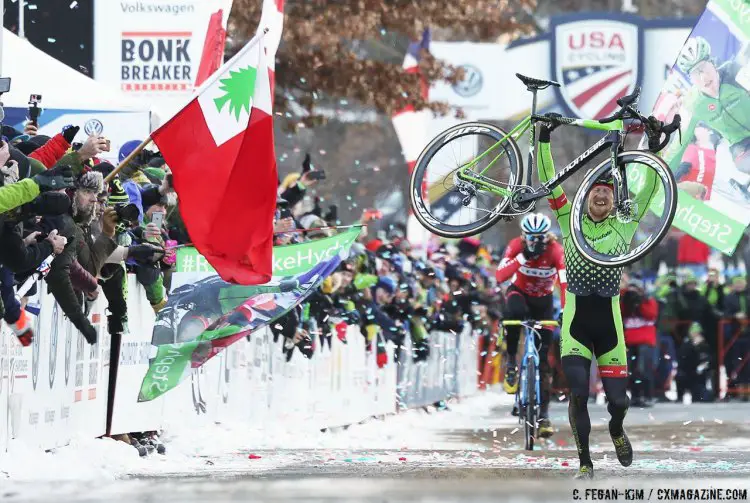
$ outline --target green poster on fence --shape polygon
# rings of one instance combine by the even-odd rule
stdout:
[[[360,232],[359,226],[331,237],[303,243],[273,247],[273,276],[284,276],[297,274],[310,269],[313,265],[330,258],[337,253],[339,249],[348,248],[356,240]],[[210,273],[215,273],[215,271],[204,257],[193,247],[185,247],[177,250],[176,272],[195,273],[199,272]]]
[[[347,256],[361,229],[355,227],[333,237],[305,243],[274,248],[273,280],[267,284],[250,286],[230,284],[210,272],[201,280],[181,285],[173,290],[167,304],[157,315],[152,343],[157,348],[141,385],[138,401],[150,401],[171,390],[198,368],[232,344],[258,330],[273,323],[302,302],[317,289],[323,280],[335,271]],[[177,262],[183,266],[176,274],[202,272],[195,269],[203,258],[193,249],[183,250]],[[196,333],[193,329],[197,320],[206,321]]]

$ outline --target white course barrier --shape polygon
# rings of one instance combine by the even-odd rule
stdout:
[[[22,347],[15,336],[4,323],[0,332],[0,450],[5,450],[9,441],[20,441],[32,446],[49,449],[68,444],[74,435],[83,434],[92,437],[104,435],[106,426],[110,339],[103,321],[105,301],[100,298],[93,303],[89,317],[99,333],[99,343],[91,346],[64,316],[51,294],[46,292],[46,283],[38,283],[38,294],[29,299],[29,307],[39,312],[34,323],[36,336],[30,347]]]
[[[372,416],[396,412],[396,366],[393,360],[394,346],[388,345],[389,363],[382,369],[377,368],[373,351],[367,351],[364,338],[356,327],[349,327],[345,343],[333,336],[330,344],[317,349],[312,359],[308,359],[295,350],[291,359],[287,363],[281,340],[274,342],[271,330],[264,329],[254,332],[249,339],[239,341],[201,367],[174,389],[154,401],[138,403],[137,398],[141,383],[148,367],[148,355],[126,361],[123,357],[125,347],[147,347],[150,343],[150,333],[137,334],[132,332],[123,340],[115,397],[111,434],[167,428],[172,424],[200,427],[223,422],[243,422],[260,428],[269,421],[297,424],[301,421],[322,428],[351,424]]]
[[[473,333],[471,326],[467,323],[460,334],[437,331],[429,333],[429,356],[424,361],[414,362],[412,340],[407,336],[398,369],[398,387],[399,407],[405,409],[426,406],[454,396],[468,396],[477,392],[477,344],[478,334]]]
[[[344,342],[334,335],[322,344],[318,337],[312,360],[295,351],[289,362],[281,340],[274,341],[271,331],[265,328],[236,343],[196,371],[181,384],[158,399],[146,403],[136,401],[154,349],[151,344],[155,316],[142,289],[131,274],[128,279],[129,330],[121,341],[110,434],[158,430],[174,425],[201,427],[223,422],[241,422],[260,429],[270,421],[312,425],[321,428],[349,425],[370,417],[395,413],[397,408],[418,407],[451,397],[471,395],[477,390],[476,337],[468,326],[460,335],[439,331],[430,334],[430,357],[424,362],[414,363],[409,339],[397,355],[393,343],[387,344],[388,362],[382,369],[377,367],[374,343],[370,348],[357,327],[348,326]],[[38,312],[33,346],[24,349],[5,324],[0,332],[0,453],[12,442],[22,442],[45,450],[68,444],[73,436],[97,437],[106,434],[110,341],[106,328],[106,301],[102,295],[94,302],[88,317],[99,331],[99,343],[91,347],[63,314],[43,282],[38,283],[39,293],[30,299],[29,306]]]

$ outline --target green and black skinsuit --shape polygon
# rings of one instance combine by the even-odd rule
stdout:
[[[603,268],[584,259],[573,245],[571,234],[571,205],[561,187],[556,187],[549,198],[549,204],[556,216],[561,229],[568,282],[561,334],[561,357],[563,369],[570,389],[569,406],[569,420],[576,442],[581,466],[592,466],[589,450],[590,420],[587,408],[591,359],[595,355],[608,403],[608,410],[611,416],[609,428],[616,446],[623,435],[623,421],[630,403],[626,393],[628,378],[626,350],[619,300],[619,287],[623,268]],[[596,223],[585,214],[582,224],[584,235],[598,252],[613,254],[627,251],[641,219],[647,210],[658,186],[655,170],[647,170],[647,178],[642,190],[634,196],[639,212],[633,222],[623,223],[613,216]],[[545,182],[556,175],[550,149],[550,129],[544,125],[540,130],[538,160],[540,182]]]

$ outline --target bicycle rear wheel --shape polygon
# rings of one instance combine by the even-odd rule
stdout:
[[[525,435],[525,449],[529,450],[533,450],[536,434],[537,421],[536,384],[536,379],[537,371],[535,361],[531,359],[527,361],[526,370],[526,396],[527,404],[526,404],[524,429]]]
[[[625,151],[617,156],[618,169],[627,181],[630,197],[627,211],[615,211],[602,222],[594,223],[589,216],[589,195],[599,179],[612,172],[611,159],[607,159],[586,174],[572,203],[571,226],[571,235],[574,246],[586,260],[600,266],[610,268],[622,267],[638,261],[651,251],[666,236],[675,215],[677,203],[677,185],[669,166],[659,157],[647,151]]]
[[[491,180],[499,187],[511,189],[525,180],[525,173],[520,151],[515,141],[509,137],[499,144],[507,134],[502,128],[486,123],[474,122],[457,125],[448,129],[432,140],[419,156],[410,180],[410,200],[416,218],[427,230],[442,237],[457,238],[475,235],[487,229],[496,223],[510,203],[510,198],[488,190],[477,184],[459,180],[456,176],[458,169],[476,161],[471,170]],[[492,147],[491,151],[478,160],[476,159]]]

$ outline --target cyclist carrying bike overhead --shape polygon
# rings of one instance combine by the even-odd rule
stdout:
[[[576,442],[580,465],[576,478],[593,478],[593,464],[589,452],[590,419],[587,407],[591,359],[595,355],[608,402],[609,430],[618,459],[624,467],[632,463],[633,449],[622,425],[629,406],[629,399],[627,395],[628,373],[625,340],[619,300],[619,287],[623,268],[605,268],[585,260],[575,248],[571,235],[571,205],[562,189],[558,185],[547,199],[561,226],[568,283],[565,299],[561,337],[561,362],[570,389],[569,404],[569,421]],[[614,197],[612,179],[600,179],[590,190],[587,200],[587,210],[581,224],[584,237],[598,252],[613,254],[628,250],[640,220],[648,210],[652,199],[658,191],[658,179],[655,170],[647,170],[643,184],[634,198],[635,217],[625,223],[612,214]],[[542,125],[539,135],[538,164],[540,182],[546,182],[556,175],[550,149],[550,133],[557,125],[553,120]]]
[[[550,320],[554,312],[552,292],[557,278],[560,282],[563,301],[566,287],[566,276],[562,246],[556,241],[548,239],[551,223],[550,218],[540,213],[532,213],[525,216],[521,222],[522,236],[511,240],[505,251],[504,257],[496,272],[496,280],[501,283],[510,279],[512,284],[507,288],[504,317],[508,320]],[[554,432],[548,415],[550,378],[551,374],[547,358],[548,351],[552,337],[551,330],[539,330],[541,338],[539,352],[540,362],[541,396],[539,428],[539,437],[550,437]],[[507,357],[506,359],[504,388],[507,393],[515,394],[518,386],[517,352],[522,326],[507,326],[506,331]]]

